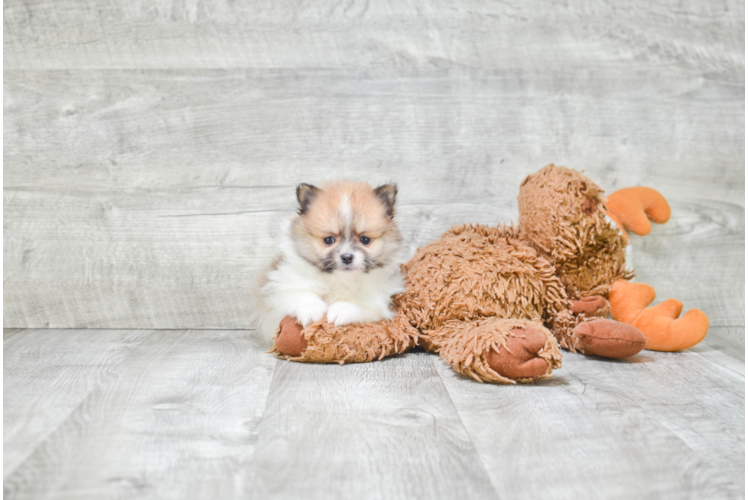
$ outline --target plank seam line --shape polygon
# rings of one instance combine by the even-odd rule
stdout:
[[[500,499],[501,497],[492,479],[480,454],[473,441],[473,438],[464,423],[462,416],[455,403],[440,372],[435,363],[441,360],[441,357],[433,355],[429,355],[432,368],[436,373],[438,378],[454,409],[460,423],[469,441],[471,446],[479,460],[483,471],[495,495],[495,498]],[[449,369],[453,369],[450,366]]]
[[[257,460],[257,452],[258,446],[261,441],[262,436],[260,431],[266,415],[270,398],[273,391],[274,382],[277,376],[279,364],[282,362],[290,362],[287,360],[276,357],[276,363],[274,364],[272,377],[268,386],[265,400],[263,406],[262,414],[256,424],[256,439],[252,453],[251,459],[246,462],[250,464],[250,469],[254,474],[257,469],[254,465]],[[263,355],[271,355],[268,352],[264,352]]]
[[[290,212],[290,210],[248,210],[246,211],[242,211],[222,213],[206,213],[184,214],[172,214],[162,215],[156,216],[159,218],[166,218],[189,217],[212,216],[234,215],[249,214],[269,213]]]
[[[103,375],[100,383],[98,383],[80,399],[79,403],[68,412],[55,428],[49,431],[44,437],[24,458],[12,471],[7,471],[3,470],[4,483],[14,475],[55,433],[67,422],[71,415],[81,407],[95,391],[99,390],[107,381],[113,377],[113,373],[124,363],[131,357],[133,352],[139,348],[142,344],[154,334],[156,330],[151,330],[149,334],[144,335],[143,339],[131,348],[125,357],[118,363],[110,367]],[[131,329],[134,330],[149,330],[147,329]],[[39,331],[44,329],[35,329]]]

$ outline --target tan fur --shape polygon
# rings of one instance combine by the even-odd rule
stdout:
[[[461,225],[450,229],[442,237],[420,249],[403,268],[407,290],[393,299],[393,306],[397,312],[396,322],[385,322],[347,326],[345,332],[325,324],[303,331],[310,348],[297,360],[321,362],[365,361],[401,352],[413,335],[418,335],[420,344],[438,353],[459,372],[483,381],[512,382],[488,367],[486,356],[489,349],[500,350],[514,329],[529,325],[544,333],[548,341],[538,356],[548,361],[548,370],[541,378],[560,366],[561,356],[557,345],[573,350],[579,349],[578,339],[573,335],[575,326],[595,318],[571,310],[570,300],[607,293],[614,279],[631,279],[624,267],[623,237],[605,218],[605,200],[598,186],[578,172],[551,164],[531,175],[521,185],[519,198],[520,215],[518,226]],[[327,215],[333,206],[324,205]],[[604,308],[597,315],[608,314]],[[339,341],[346,345],[329,345]]]
[[[308,261],[319,261],[349,238],[355,239],[366,236],[372,239],[369,245],[357,245],[374,263],[380,265],[391,258],[391,253],[400,246],[401,238],[396,222],[387,213],[387,208],[369,184],[353,181],[336,181],[323,186],[311,202],[307,210],[292,221],[291,233],[298,250]],[[342,206],[344,198],[350,204],[350,220],[346,220]],[[335,243],[329,246],[324,244],[323,239],[328,236],[334,236]]]
[[[346,195],[350,200],[353,218],[352,223],[354,231],[358,234],[367,234],[373,237],[380,237],[385,234],[393,221],[387,216],[385,207],[368,184],[362,182],[348,181],[337,181],[323,186],[320,193],[311,204],[308,214],[303,218],[305,227],[313,234],[320,237],[330,234],[340,235],[345,228],[346,224],[340,213],[340,201]]]

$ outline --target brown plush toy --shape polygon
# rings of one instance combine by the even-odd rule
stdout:
[[[634,188],[612,193],[607,209],[619,227],[606,217],[606,202],[599,187],[579,172],[551,164],[524,179],[519,191],[519,223],[515,226],[464,225],[453,227],[439,239],[419,249],[403,268],[406,291],[392,299],[396,316],[392,320],[335,327],[324,318],[302,329],[293,318],[285,317],[276,334],[275,351],[297,362],[363,362],[401,353],[417,345],[439,354],[458,372],[481,381],[508,383],[546,378],[561,364],[560,346],[571,351],[611,358],[624,358],[635,354],[645,347],[657,350],[680,350],[696,344],[705,336],[709,324],[703,312],[694,309],[678,320],[682,304],[672,299],[652,308],[645,307],[654,300],[654,290],[646,285],[627,282],[634,275],[625,269],[624,248],[627,239],[623,227],[641,235],[648,232],[649,221],[666,222],[671,211],[663,197],[650,188]],[[614,320],[605,319],[610,311]]]

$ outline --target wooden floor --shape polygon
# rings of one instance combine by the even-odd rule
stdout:
[[[645,351],[626,361],[609,361],[565,353],[564,366],[550,379],[533,385],[494,386],[458,376],[436,356],[419,351],[378,362],[355,365],[307,365],[278,360],[258,347],[251,331],[167,330],[5,330],[4,340],[4,498],[150,498],[154,499],[307,498],[528,498],[652,498],[693,499],[741,498],[744,494],[744,330],[717,327],[697,348],[674,354]]]
[[[6,498],[164,499],[300,498],[705,499],[745,497],[745,3],[732,0],[608,1],[507,0],[255,1],[4,0],[3,157],[4,494]],[[640,281],[654,285],[660,302],[672,296],[709,314],[711,329],[704,342],[680,354],[645,352],[618,363],[564,353],[563,368],[536,385],[504,386],[481,384],[458,376],[435,356],[419,352],[363,365],[319,366],[279,362],[253,334],[248,303],[255,271],[272,257],[277,223],[295,211],[295,184],[343,177],[399,184],[397,217],[410,255],[454,224],[516,222],[518,187],[524,177],[551,162],[584,171],[606,191],[643,184],[660,190],[671,203],[673,218],[646,237],[632,237],[630,260]]]

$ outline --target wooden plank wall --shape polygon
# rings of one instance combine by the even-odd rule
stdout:
[[[672,222],[633,242],[633,260],[641,279],[655,286],[661,299],[674,296],[709,313],[714,327],[744,326],[744,162],[744,2],[735,1],[507,1],[407,1],[316,3],[270,0],[240,4],[218,0],[125,2],[7,0],[4,4],[4,326],[68,328],[248,328],[253,274],[273,253],[273,234],[279,220],[293,212],[295,184],[343,177],[399,183],[399,218],[410,252],[459,222],[499,223],[515,220],[517,186],[526,175],[551,162],[583,170],[608,191],[635,184],[656,187],[672,202]]]

